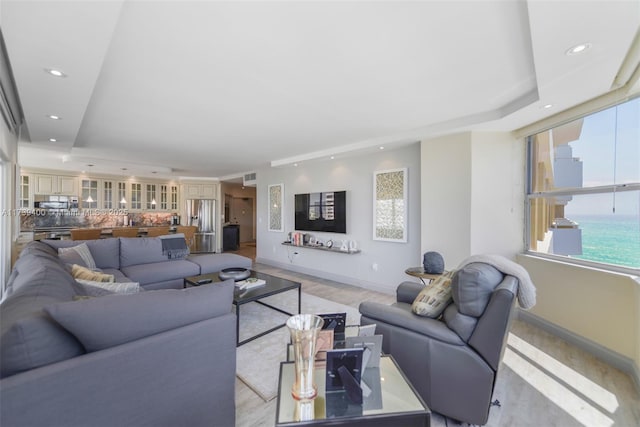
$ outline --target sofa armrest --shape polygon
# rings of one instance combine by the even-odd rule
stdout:
[[[424,289],[425,285],[415,282],[405,281],[398,286],[396,290],[396,301],[398,302],[412,304],[415,299],[421,290]]]
[[[359,311],[363,317],[372,321],[362,323],[383,323],[409,330],[433,339],[455,345],[466,345],[456,333],[447,327],[445,323],[438,320],[420,316],[413,313],[409,304],[405,303],[396,303],[391,305],[387,305],[371,302],[362,302],[359,307]]]
[[[4,378],[0,382],[0,399],[2,406],[0,425],[49,426],[54,419],[57,426],[115,426],[235,425],[235,315],[229,313],[107,349],[87,354]]]

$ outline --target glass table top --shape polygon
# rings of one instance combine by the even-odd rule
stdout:
[[[318,390],[318,396],[312,401],[301,402],[294,399],[291,395],[291,388],[294,381],[294,362],[282,362],[281,367],[278,400],[277,422],[278,426],[290,424],[300,425],[320,423],[329,418],[343,418],[356,417],[360,419],[381,414],[398,414],[417,413],[428,414],[429,410],[408,381],[391,356],[381,356],[379,368],[368,367],[363,374],[363,403],[359,404],[354,404],[349,401],[344,391],[325,393],[325,370],[323,366],[315,369],[315,379]]]

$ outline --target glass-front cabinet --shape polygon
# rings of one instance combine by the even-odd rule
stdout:
[[[177,211],[179,209],[178,202],[178,186],[176,185],[170,185],[170,207],[169,209],[173,211]]]
[[[157,185],[155,184],[146,184],[146,202],[145,206],[147,210],[156,210],[157,208],[156,193],[157,189]]]
[[[127,187],[126,182],[118,182],[117,184],[117,188],[118,188],[116,197],[117,199],[117,205],[119,209],[126,209],[127,207]]]
[[[114,209],[114,200],[113,181],[102,181],[102,208],[107,209]]]
[[[96,209],[98,206],[98,180],[88,179],[81,179],[81,196],[80,207],[84,209]]]
[[[20,175],[20,196],[18,204],[18,208],[30,208],[33,206],[31,197],[30,184],[30,175]]]
[[[131,183],[130,187],[131,189],[131,204],[130,208],[134,210],[138,210],[142,209],[142,183]]]

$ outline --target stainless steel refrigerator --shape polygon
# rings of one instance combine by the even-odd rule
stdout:
[[[193,253],[216,252],[216,200],[210,199],[190,199],[186,201],[186,213],[188,224],[197,227],[194,238],[194,243],[190,250]]]

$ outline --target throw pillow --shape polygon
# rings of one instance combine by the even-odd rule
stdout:
[[[58,248],[58,255],[60,259],[64,262],[68,264],[77,264],[90,269],[95,269],[96,265],[93,257],[86,243],[81,243],[81,244],[74,246],[66,248]]]
[[[412,311],[418,315],[433,318],[439,317],[452,300],[451,283],[454,270],[442,275],[424,288],[415,299],[412,305]]]
[[[220,283],[184,289],[168,289],[142,292],[131,295],[114,295],[80,301],[66,302],[49,305],[44,308],[47,313],[80,341],[86,350],[90,352],[112,347],[142,338],[191,324],[231,313],[234,288],[233,279]]]
[[[76,280],[81,286],[87,296],[99,296],[115,294],[132,294],[140,292],[140,286],[138,282],[106,282],[76,279]]]
[[[115,282],[115,275],[107,274],[96,271],[91,270],[85,267],[83,267],[77,264],[73,264],[71,268],[71,272],[72,276],[76,279],[86,280],[98,282]]]

